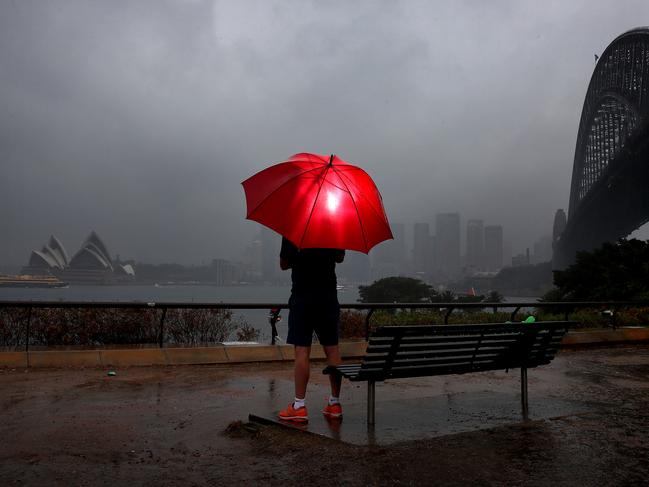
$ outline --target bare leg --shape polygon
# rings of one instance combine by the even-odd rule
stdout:
[[[295,356],[294,370],[295,386],[295,396],[298,398],[305,398],[307,386],[310,375],[310,363],[309,359],[310,355],[311,347],[299,346],[294,346]]]
[[[327,358],[328,365],[338,366],[342,363],[339,346],[335,345],[333,346],[327,346],[323,347],[325,353]],[[339,397],[341,388],[342,377],[338,374],[329,374],[329,378],[331,387],[331,395],[335,397]]]

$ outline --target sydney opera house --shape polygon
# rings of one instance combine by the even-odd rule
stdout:
[[[36,250],[32,251],[30,257],[28,265],[23,268],[22,274],[51,274],[63,281],[71,283],[100,284],[105,284],[117,282],[126,282],[134,280],[135,275],[133,267],[129,264],[123,265],[112,260],[106,246],[98,235],[93,230],[71,259],[62,244],[55,236],[51,236],[49,241],[40,251]]]

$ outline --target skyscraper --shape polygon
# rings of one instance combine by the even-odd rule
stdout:
[[[483,220],[468,220],[467,224],[466,243],[466,267],[475,270],[481,270],[484,266],[483,262],[484,258],[484,235]]]
[[[439,278],[444,279],[453,279],[459,276],[460,270],[460,217],[459,213],[442,213],[436,215],[435,248],[435,268]]]
[[[499,225],[490,225],[484,227],[485,255],[485,266],[487,271],[497,271],[503,267],[503,228]]]

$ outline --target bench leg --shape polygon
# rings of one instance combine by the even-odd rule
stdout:
[[[528,398],[527,375],[527,368],[522,366],[521,371],[521,399],[522,413],[524,420],[528,420]]]
[[[368,387],[367,410],[367,422],[370,426],[375,424],[375,381],[368,381]]]

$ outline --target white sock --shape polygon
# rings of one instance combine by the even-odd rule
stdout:
[[[329,405],[340,404],[339,397],[330,396],[328,402]]]
[[[294,408],[297,409],[305,407],[305,398],[299,398],[295,397],[293,405]]]

